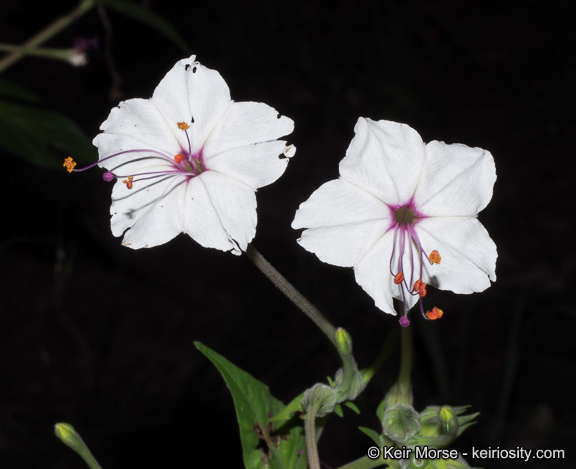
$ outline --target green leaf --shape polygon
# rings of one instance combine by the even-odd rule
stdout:
[[[163,34],[181,48],[184,53],[191,54],[191,49],[182,37],[172,25],[172,24],[160,16],[132,2],[121,0],[103,0],[104,5],[114,10],[118,13],[152,28]]]
[[[76,124],[61,113],[25,104],[21,104],[0,100],[0,147],[5,149],[25,159],[32,164],[48,168],[62,168],[64,158],[69,155],[79,162],[95,161],[97,157],[97,152],[83,132]]]
[[[195,342],[195,346],[214,364],[224,379],[233,397],[239,427],[243,453],[244,464],[247,469],[263,469],[267,467],[274,469],[288,469],[307,466],[301,462],[298,466],[299,459],[306,458],[304,433],[302,423],[296,419],[286,420],[280,425],[274,425],[270,420],[270,416],[280,414],[285,408],[284,404],[272,396],[267,386],[237,367],[221,356],[199,342]],[[266,448],[270,454],[265,455]]]
[[[39,104],[43,101],[39,97],[24,88],[3,79],[0,79],[0,98],[9,98],[13,100],[21,101],[30,103],[35,104]]]

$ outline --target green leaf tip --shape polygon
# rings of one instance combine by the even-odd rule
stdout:
[[[208,358],[219,371],[232,395],[239,427],[242,447],[244,464],[247,469],[284,469],[298,466],[300,459],[305,456],[305,443],[302,423],[297,419],[286,420],[278,425],[270,419],[274,415],[279,416],[286,408],[282,402],[272,396],[267,386],[236,366],[220,355],[199,342],[194,342],[195,347]]]

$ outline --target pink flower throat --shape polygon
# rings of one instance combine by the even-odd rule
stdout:
[[[439,253],[435,250],[427,255],[419,239],[416,229],[418,222],[426,217],[417,210],[412,200],[407,203],[399,206],[389,206],[392,220],[389,230],[394,230],[393,247],[389,265],[390,273],[394,278],[394,284],[399,286],[402,298],[404,313],[399,322],[403,327],[407,327],[410,323],[408,319],[408,309],[406,299],[409,295],[418,295],[421,314],[428,320],[438,319],[444,313],[435,306],[432,311],[424,312],[422,299],[427,295],[427,284],[423,282],[424,266],[425,260],[431,265],[440,263],[441,259]]]

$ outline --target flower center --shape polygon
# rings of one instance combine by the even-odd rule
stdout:
[[[181,172],[190,173],[189,176],[194,177],[199,175],[206,170],[205,165],[203,161],[202,152],[198,152],[200,153],[186,157],[183,153],[179,153],[173,157],[176,164],[176,169]]]
[[[419,213],[413,203],[410,202],[401,206],[391,207],[393,221],[390,229],[394,229],[393,248],[390,260],[390,272],[394,279],[394,283],[400,290],[404,310],[404,314],[400,320],[401,326],[406,327],[411,323],[407,318],[408,310],[406,299],[410,296],[418,295],[421,313],[426,319],[433,320],[440,318],[443,312],[435,307],[431,312],[424,313],[422,300],[427,294],[427,285],[422,279],[424,272],[424,263],[428,261],[429,265],[440,264],[441,258],[437,250],[433,250],[428,256],[421,243],[416,230],[416,226],[419,220],[426,217]]]
[[[408,206],[404,206],[397,209],[394,214],[394,218],[395,222],[399,224],[410,225],[414,225],[417,217],[412,209]]]

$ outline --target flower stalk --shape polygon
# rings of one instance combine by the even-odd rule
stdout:
[[[302,404],[306,413],[304,426],[308,459],[310,469],[321,469],[317,445],[323,425],[317,425],[317,419],[326,418],[329,414],[333,412],[337,401],[337,394],[335,390],[329,386],[320,383],[305,392],[302,400]]]
[[[262,254],[249,244],[245,252],[249,258],[264,275],[289,299],[316,324],[327,337],[334,346],[338,349],[338,345],[336,341],[336,329],[312,303],[305,297],[293,286],[266,260]]]

